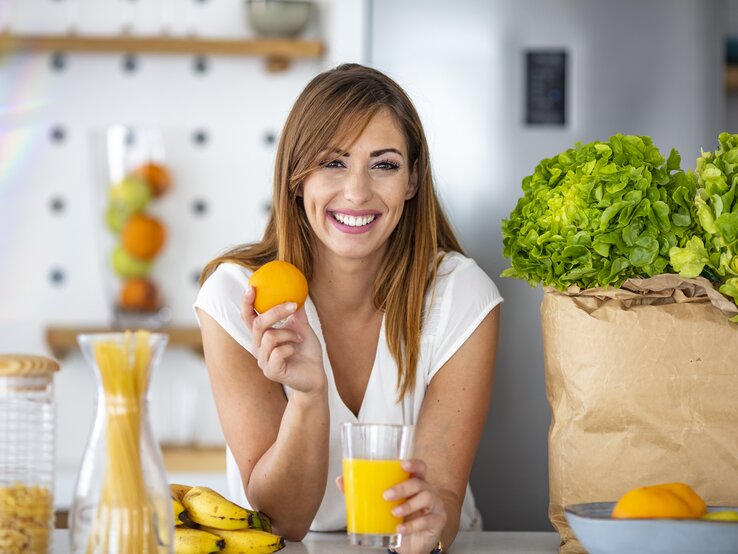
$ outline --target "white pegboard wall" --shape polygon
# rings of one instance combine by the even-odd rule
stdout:
[[[0,304],[0,321],[8,323],[25,319],[47,323],[105,324],[111,320],[110,302],[105,289],[108,251],[101,245],[100,234],[105,232],[101,194],[108,185],[95,168],[101,155],[94,135],[109,125],[158,126],[165,132],[167,163],[176,178],[172,193],[158,205],[169,231],[167,245],[155,263],[155,275],[163,279],[162,290],[173,313],[172,324],[187,325],[195,323],[191,307],[197,288],[194,277],[208,260],[229,246],[259,238],[266,220],[264,208],[271,195],[272,167],[277,136],[292,102],[307,81],[324,67],[320,60],[295,61],[285,73],[267,74],[262,58],[176,56],[78,53],[28,53],[7,57],[0,67],[0,144],[6,145],[1,154],[0,223],[6,232],[0,251],[2,266],[18,269],[0,273],[0,290],[7,291]],[[14,33],[63,33],[76,19],[79,32],[102,34],[119,32],[133,11],[138,10],[135,29],[156,31],[156,10],[143,8],[147,0],[127,1],[17,0],[4,16]],[[250,36],[241,2],[234,0],[181,1],[182,12],[197,12],[197,36]],[[0,349],[23,347],[24,337],[0,335]],[[305,35],[316,34],[316,24]]]
[[[351,30],[364,12],[365,0],[324,1],[303,38],[323,38],[327,53],[322,60],[296,60],[284,73],[267,74],[263,58],[141,54],[130,59],[123,53],[17,53],[0,57],[0,351],[51,355],[43,337],[49,324],[105,325],[111,321],[111,302],[106,293],[110,234],[103,222],[107,182],[101,175],[100,131],[113,124],[160,128],[164,134],[167,162],[175,178],[173,190],[155,208],[164,218],[170,237],[155,263],[175,325],[195,325],[192,305],[198,290],[194,279],[206,262],[230,246],[260,238],[266,221],[264,206],[269,203],[276,141],[289,108],[306,83],[319,71],[343,61],[360,61],[362,28]],[[79,34],[115,35],[127,24],[133,34],[157,34],[161,26],[156,6],[170,3],[179,9],[170,26],[171,35],[231,38],[254,36],[244,20],[242,0],[0,0],[0,28],[16,33],[66,33],[73,24]],[[158,440],[179,444],[217,444],[223,441],[202,358],[182,348],[169,347],[152,381],[152,420]],[[77,352],[66,357],[56,378],[58,478],[72,481],[93,419],[94,389],[92,370]],[[132,9],[140,10],[132,27],[130,19]]]

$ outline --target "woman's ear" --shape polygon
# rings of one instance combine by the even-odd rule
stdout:
[[[418,186],[418,174],[417,165],[418,163],[416,159],[413,165],[409,180],[407,194],[406,192],[405,200],[409,200],[414,197],[417,192]]]

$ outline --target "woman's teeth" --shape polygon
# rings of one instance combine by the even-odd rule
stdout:
[[[370,223],[375,219],[376,215],[361,216],[357,217],[353,216],[348,216],[343,214],[337,213],[333,213],[333,216],[335,219],[343,224],[353,227],[365,226]]]

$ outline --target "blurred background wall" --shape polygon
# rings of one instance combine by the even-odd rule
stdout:
[[[272,163],[281,126],[295,97],[315,74],[346,60],[371,64],[396,79],[410,93],[426,126],[439,192],[466,249],[495,280],[505,297],[493,404],[471,479],[487,529],[547,530],[547,411],[538,312],[541,290],[497,276],[507,265],[501,250],[500,224],[520,196],[520,182],[541,160],[582,141],[605,139],[616,133],[651,135],[665,156],[673,146],[681,152],[683,167],[692,167],[700,149],[714,149],[719,131],[737,129],[738,98],[725,85],[726,39],[738,33],[738,7],[728,0],[518,0],[514,2],[475,0],[321,0],[300,38],[323,40],[325,52],[320,58],[296,59],[282,72],[268,72],[263,57],[169,54],[2,50],[0,61],[0,352],[53,354],[45,338],[49,326],[105,326],[111,322],[110,274],[103,212],[109,182],[105,170],[104,130],[114,124],[160,128],[175,186],[157,208],[170,237],[155,267],[171,314],[171,325],[190,329],[196,324],[191,306],[197,291],[196,279],[204,263],[230,246],[257,239],[263,230],[271,192]],[[0,4],[0,29],[19,35],[118,35],[240,39],[256,37],[240,0],[3,0]],[[223,442],[202,358],[190,348],[171,346],[152,384],[152,418],[157,436],[164,445],[222,449]],[[93,414],[94,379],[79,353],[70,350],[55,381],[58,404],[58,505],[68,501]],[[557,123],[528,123],[527,99],[535,92],[564,120]],[[560,65],[534,73],[530,56],[554,53]],[[225,491],[224,479],[217,469],[195,477]]]

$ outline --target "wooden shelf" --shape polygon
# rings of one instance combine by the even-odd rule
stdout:
[[[164,464],[168,473],[179,472],[202,472],[225,473],[226,469],[226,447],[176,446],[163,444],[161,445]]]
[[[323,55],[324,47],[322,41],[272,38],[238,39],[215,39],[156,36],[104,36],[56,35],[16,35],[4,33],[0,35],[0,55],[15,51],[29,50],[34,51],[55,51],[121,53],[191,54],[199,55],[248,56],[260,56],[266,58],[268,71],[279,71],[287,68],[292,59],[318,58]]]
[[[106,327],[51,326],[50,326],[46,330],[46,342],[55,357],[60,360],[66,357],[69,352],[78,348],[76,337],[82,333],[97,333],[114,332],[119,330]],[[183,346],[191,349],[196,353],[202,355],[203,351],[200,329],[196,327],[165,327],[160,329],[152,330],[152,332],[167,334],[169,338],[168,346]]]

